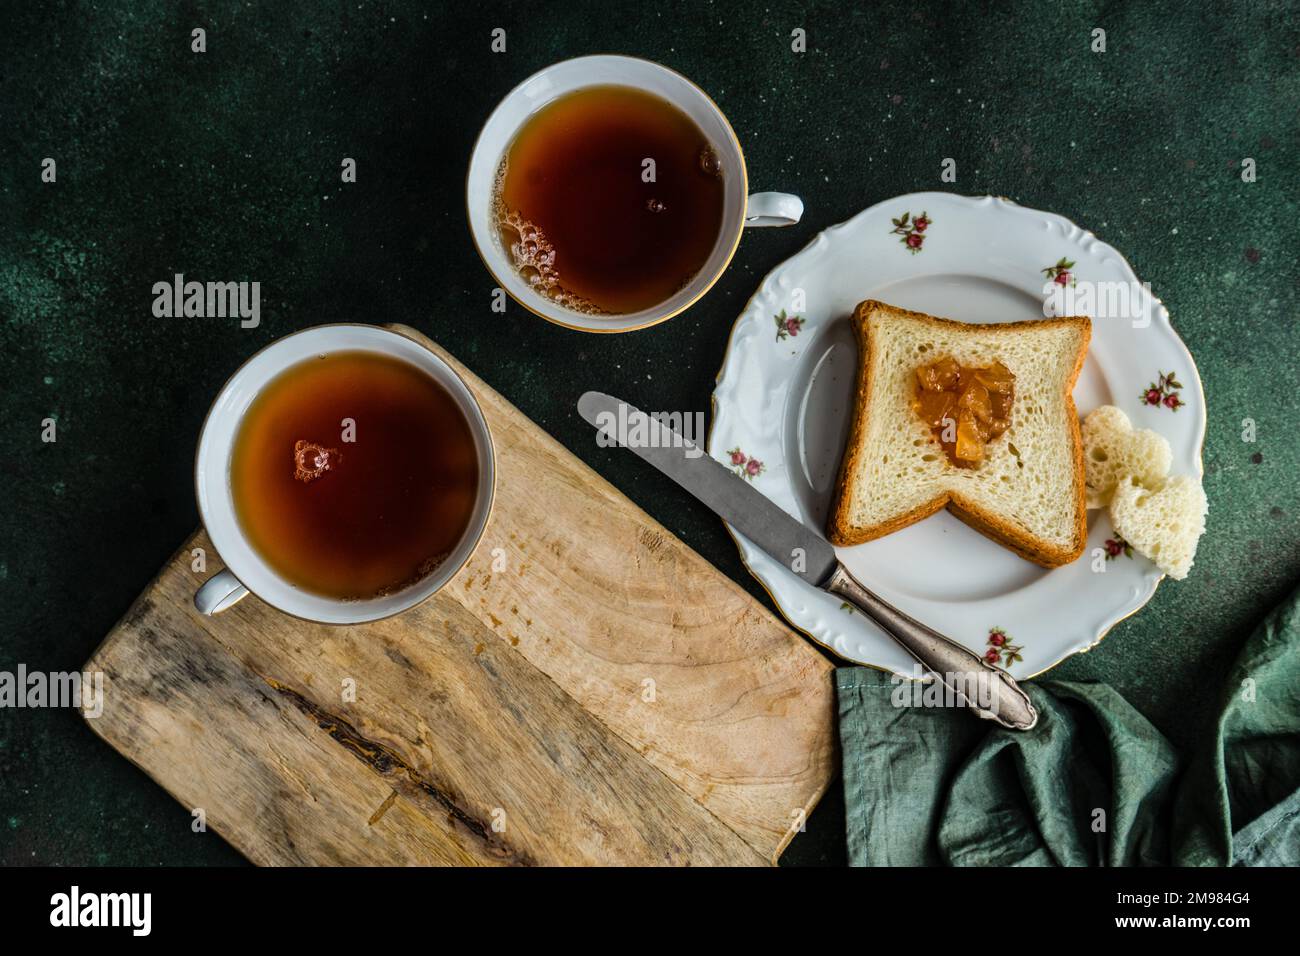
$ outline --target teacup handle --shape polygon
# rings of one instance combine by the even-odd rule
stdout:
[[[745,216],[745,227],[772,227],[793,225],[799,222],[805,209],[801,199],[794,195],[777,192],[752,193],[748,198]]]
[[[247,595],[249,591],[228,569],[224,569],[200,586],[194,596],[194,605],[199,612],[208,616],[214,615],[228,609]]]

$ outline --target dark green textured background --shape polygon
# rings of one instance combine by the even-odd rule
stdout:
[[[999,194],[1068,216],[1117,246],[1168,306],[1199,367],[1210,407],[1205,457],[1210,527],[1189,580],[1163,584],[1151,605],[1055,675],[1107,680],[1185,748],[1202,738],[1219,677],[1253,624],[1300,576],[1296,175],[1300,50],[1295,3],[888,5],[690,3],[441,4],[141,2],[4,5],[0,18],[0,669],[75,670],[197,521],[190,477],[197,428],[218,387],[246,355],[286,332],[329,321],[404,321],[428,333],[702,554],[764,601],[718,520],[627,455],[599,449],[572,409],[581,391],[599,387],[652,409],[705,409],[731,324],[762,275],[823,229],[888,196],[927,188]],[[700,305],[661,327],[613,338],[584,335],[543,323],[514,304],[504,316],[489,311],[491,280],[474,253],[464,219],[462,178],[476,131],[497,101],[519,81],[551,61],[592,52],[627,52],[682,70],[715,96],[745,145],[752,188],[799,192],[808,209],[798,227],[748,233],[730,270]],[[214,834],[192,835],[188,811],[98,740],[72,711],[0,711],[0,863],[232,863],[242,859]],[[150,287],[178,272],[203,280],[258,280],[262,287],[262,326],[243,331],[235,320],[154,319]],[[843,807],[837,783],[785,862],[842,862]],[[358,183],[339,183],[342,157],[358,159]],[[40,443],[40,421],[57,416],[59,442]],[[38,180],[44,156],[58,160],[58,184]],[[938,181],[943,157],[958,160],[957,184]],[[207,54],[190,53],[190,29],[207,29]],[[489,31],[507,29],[508,53],[489,52]],[[807,29],[807,53],[789,51],[792,28]],[[1089,51],[1092,28],[1107,30],[1107,53]],[[1257,160],[1258,182],[1241,182],[1240,160]],[[1242,443],[1242,419],[1255,419],[1259,441]]]

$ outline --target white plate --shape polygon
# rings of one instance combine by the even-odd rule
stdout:
[[[1115,249],[1059,215],[1028,209],[1003,199],[928,192],[891,198],[828,230],[767,276],[735,325],[717,382],[709,448],[781,507],[810,526],[823,529],[849,423],[858,351],[847,319],[858,302],[871,297],[902,307],[968,322],[1001,322],[1042,318],[1052,267],[1070,261],[1070,292],[1084,296],[1095,282],[1138,284],[1130,265]],[[943,511],[896,533],[860,546],[837,549],[840,559],[858,579],[889,602],[980,654],[993,655],[1017,677],[1032,676],[1097,643],[1114,624],[1150,600],[1163,574],[1141,555],[1100,557],[1113,532],[1105,511],[1090,511],[1088,548],[1081,559],[1051,572],[1023,560]],[[1160,302],[1144,290],[1124,316],[1107,316],[1105,307],[1074,310],[1094,317],[1090,349],[1073,394],[1081,416],[1102,403],[1120,406],[1137,427],[1154,428],[1171,442],[1174,474],[1202,475],[1201,454],[1206,419],[1203,393],[1194,363]],[[732,529],[743,560],[795,627],[846,659],[902,673],[912,673],[912,660],[861,614],[811,586]],[[1165,372],[1180,382],[1178,410],[1147,404],[1142,394]],[[914,223],[924,213],[927,224],[918,234]],[[777,315],[795,320],[779,329]]]

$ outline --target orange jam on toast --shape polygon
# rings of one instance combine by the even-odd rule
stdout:
[[[1014,397],[1015,377],[1005,365],[996,361],[986,367],[964,367],[949,356],[917,368],[913,408],[933,433],[954,466],[973,469],[983,461],[987,444],[1001,435],[1010,427],[1010,413]]]

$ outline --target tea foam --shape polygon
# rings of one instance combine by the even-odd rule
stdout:
[[[536,292],[553,302],[578,313],[595,315],[608,314],[586,299],[565,289],[555,264],[555,249],[539,227],[505,206],[503,191],[508,163],[504,158],[497,174],[493,192],[493,216],[500,236],[515,269]],[[506,233],[513,233],[516,238],[506,241]]]

